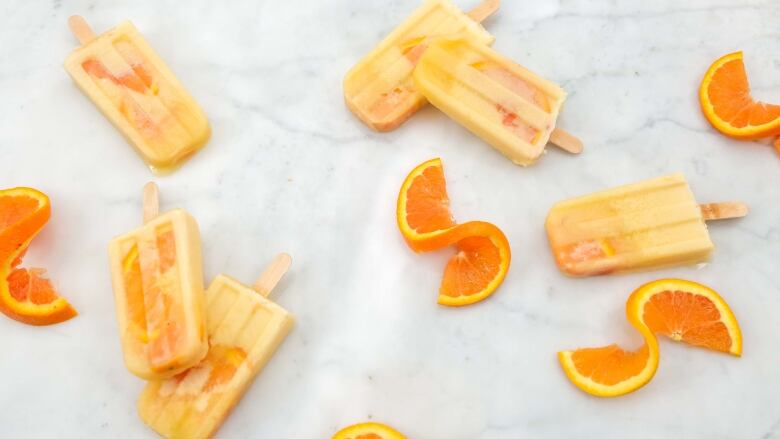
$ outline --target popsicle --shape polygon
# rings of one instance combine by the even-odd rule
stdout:
[[[462,32],[485,44],[492,44],[494,38],[479,23],[498,9],[500,0],[485,0],[467,15],[449,0],[425,0],[421,6],[346,74],[343,85],[346,103],[350,110],[368,126],[377,131],[390,131],[399,126],[425,104],[425,98],[416,91],[412,78],[412,72],[421,54],[425,51],[430,37],[447,34]]]
[[[165,438],[195,439],[211,437],[226,418],[291,329],[293,325],[293,318],[291,314],[266,298],[291,265],[291,257],[286,254],[279,254],[251,289],[224,275],[218,275],[207,290],[207,315],[210,349],[205,359],[192,369],[167,380],[148,383],[138,400],[138,411],[143,421]]]
[[[582,143],[575,137],[555,127],[557,118],[566,97],[565,92],[557,85],[533,73],[499,54],[479,40],[466,35],[452,37],[440,37],[431,42],[421,57],[413,75],[415,86],[431,103],[453,119],[484,140],[517,164],[532,165],[542,154],[548,141],[572,153],[582,152]]]
[[[545,223],[550,244],[558,266],[566,274],[572,276],[588,276],[696,263],[706,260],[714,248],[704,221],[746,216],[748,209],[744,204],[735,202],[698,205],[683,174],[677,173],[576,198],[558,203],[552,207]]]
[[[117,316],[125,363],[129,371],[143,379],[162,379],[170,377],[197,364],[207,354],[208,342],[205,327],[204,295],[200,240],[198,226],[194,219],[182,209],[176,209],[158,216],[157,186],[150,182],[144,189],[144,226],[114,239],[109,244],[110,264]]]
[[[65,63],[65,68],[82,90],[127,139],[155,172],[166,172],[174,169],[203,146],[210,136],[210,127],[205,114],[131,22],[126,21],[101,35],[96,37],[82,17],[74,16],[69,19],[70,27],[82,45],[71,53]]]

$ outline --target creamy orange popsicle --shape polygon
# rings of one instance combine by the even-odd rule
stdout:
[[[143,421],[165,438],[197,439],[211,437],[226,418],[289,332],[293,325],[292,314],[265,298],[287,270],[291,261],[289,255],[280,254],[263,274],[252,289],[224,275],[218,275],[207,290],[207,317],[210,348],[206,358],[193,368],[167,380],[148,383],[138,402],[138,411]]]
[[[411,75],[415,65],[426,48],[430,37],[454,33],[463,32],[484,44],[492,44],[494,38],[478,23],[498,9],[499,0],[487,0],[468,14],[464,13],[449,0],[424,0],[423,4],[409,17],[393,31],[374,49],[348,72],[344,80],[344,91],[346,103],[352,112],[371,128],[378,131],[389,131],[400,125],[419,109],[425,102],[425,98],[416,91]]]
[[[74,16],[69,22],[72,29],[82,43],[82,47],[75,49],[65,62],[65,68],[79,87],[120,131],[154,170],[161,171],[171,170],[200,149],[210,137],[210,126],[203,111],[133,25],[127,21],[97,37],[92,32],[82,17]]]
[[[747,207],[740,203],[698,204],[683,174],[679,173],[604,191],[558,203],[552,207],[546,221],[546,228],[551,247],[559,268],[570,276],[588,276],[695,263],[706,260],[714,248],[704,221],[709,220],[741,217],[747,214]]]
[[[433,40],[423,54],[413,74],[416,89],[435,106],[518,164],[527,165],[534,163],[541,155],[552,136],[554,143],[574,153],[581,152],[582,146],[579,140],[556,128],[556,121],[566,96],[565,92],[558,86],[504,57],[480,41],[467,35],[460,35],[456,37],[443,37]]]
[[[178,209],[156,216],[156,186],[150,183],[145,189],[145,223],[142,227],[112,240],[109,246],[110,265],[120,334],[126,366],[134,374],[145,379],[161,379],[169,377],[195,365],[206,355],[208,344],[205,327],[204,294],[199,230],[196,221],[183,210]]]

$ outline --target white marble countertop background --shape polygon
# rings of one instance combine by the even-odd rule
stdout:
[[[387,422],[416,439],[621,437],[780,438],[780,272],[780,157],[768,147],[732,141],[715,133],[701,116],[696,97],[699,80],[713,59],[743,49],[755,96],[780,103],[780,4],[776,0],[530,1],[504,0],[501,11],[486,23],[501,52],[565,87],[570,97],[558,124],[584,139],[587,151],[577,158],[552,150],[533,168],[519,168],[431,107],[393,133],[377,134],[362,126],[342,104],[341,76],[417,5],[419,0],[243,1],[6,1],[0,7],[0,187],[27,185],[47,192],[53,203],[53,219],[33,244],[25,263],[47,267],[58,288],[82,314],[62,325],[37,329],[0,317],[0,436],[7,438],[155,437],[138,419],[134,406],[143,383],[124,369],[116,329],[106,250],[110,238],[139,224],[140,187],[153,176],[122,138],[75,87],[60,64],[77,43],[66,27],[67,16],[79,12],[100,32],[130,17],[205,109],[214,129],[209,145],[173,176],[159,178],[163,208],[186,207],[201,225],[207,281],[221,271],[249,283],[278,251],[291,252],[295,264],[275,295],[277,302],[297,315],[297,326],[220,431],[218,437],[328,438],[341,426],[370,419]],[[700,202],[740,199],[753,208],[748,218],[710,226],[717,251],[708,266],[588,279],[567,279],[556,270],[542,227],[547,210],[557,200],[676,171],[685,172]],[[624,318],[624,303],[631,291],[645,281],[674,275],[711,285],[729,301],[744,332],[744,356],[740,359],[662,341],[662,360],[655,380],[635,394],[608,400],[590,397],[570,385],[556,362],[556,350],[618,342],[638,347],[639,339]],[[513,263],[503,286],[486,302],[460,310],[436,306],[436,294],[448,251],[417,256],[406,247],[395,225],[395,201],[402,179],[418,162],[442,156],[456,220],[488,220],[503,228],[512,245]],[[476,1],[457,0],[466,9]]]

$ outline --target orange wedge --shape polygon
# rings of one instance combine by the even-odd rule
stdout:
[[[780,154],[780,137],[776,139],[774,143],[775,150]]]
[[[405,439],[405,436],[389,426],[383,424],[372,422],[367,422],[353,425],[345,428],[336,433],[332,439]]]
[[[558,356],[562,367],[571,381],[584,392],[603,397],[612,397],[627,394],[640,388],[652,379],[658,366],[660,355],[656,334],[662,334],[674,340],[701,347],[740,356],[742,351],[742,341],[740,328],[729,306],[714,290],[694,282],[677,279],[662,279],[641,286],[629,297],[626,307],[626,314],[629,321],[641,334],[645,342],[641,348],[634,352],[625,351],[616,345],[599,348],[589,348],[560,352]]]
[[[736,52],[719,58],[709,69],[705,75],[701,84],[699,93],[701,106],[706,118],[717,130],[730,137],[746,140],[758,139],[780,135],[780,106],[756,101],[752,98],[743,60],[743,52]]]
[[[34,189],[26,188],[14,188],[0,191],[0,310],[8,316],[21,322],[33,325],[48,325],[58,323],[74,317],[77,313],[66,300],[57,295],[51,283],[42,276],[45,270],[17,268],[30,243],[48,221],[51,212],[48,196]]]
[[[459,225],[452,219],[441,160],[437,158],[417,166],[407,177],[400,190],[397,207],[397,220],[399,228],[409,247],[418,252],[432,251],[453,245],[457,246],[457,253],[448,261],[440,287],[438,303],[447,306],[462,306],[478,302],[490,296],[502,283],[508,271],[511,258],[509,243],[501,230],[488,222],[474,221]]]

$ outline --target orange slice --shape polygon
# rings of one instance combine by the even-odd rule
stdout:
[[[405,439],[404,435],[389,426],[380,423],[372,422],[367,422],[353,425],[345,428],[336,433],[332,439]]]
[[[780,137],[776,139],[774,143],[775,150],[780,154]]]
[[[51,212],[49,200],[46,195],[34,189],[26,188],[14,188],[0,191],[0,310],[8,316],[21,322],[33,325],[48,325],[58,323],[74,317],[77,313],[66,300],[58,296],[49,280],[42,276],[45,270],[16,268],[33,238],[38,234],[48,220]]]
[[[743,61],[743,52],[737,52],[724,56],[713,63],[703,78],[699,91],[701,107],[707,120],[719,131],[728,136],[739,139],[748,140],[770,137],[780,134],[780,106],[756,101],[751,97],[749,84]]]
[[[397,221],[400,230],[409,247],[418,252],[432,251],[453,245],[457,245],[457,253],[448,261],[440,287],[438,303],[447,306],[462,306],[478,302],[490,296],[502,283],[508,271],[511,258],[510,246],[502,231],[490,223],[474,221],[459,225],[452,219],[441,160],[437,158],[417,166],[407,177],[400,190],[397,207]]]
[[[448,230],[456,225],[449,208],[450,203],[446,189],[446,184],[442,164],[438,157],[421,164],[412,170],[406,178],[400,190],[397,205],[397,220],[399,228],[408,245],[414,250],[418,252],[435,250],[444,246],[443,242],[440,237]]]
[[[508,271],[511,258],[510,246],[503,232],[492,224],[486,222],[472,221],[452,228],[449,232],[442,237],[457,246],[457,253],[448,261],[440,287],[438,303],[447,306],[463,306],[475,303],[487,298],[501,285]]]
[[[626,314],[629,321],[643,336],[645,343],[640,349],[634,352],[625,351],[616,345],[599,348],[589,348],[561,352],[557,355],[565,373],[574,384],[585,392],[602,397],[612,397],[627,394],[640,388],[652,379],[658,366],[660,355],[656,334],[662,334],[677,341],[739,356],[742,350],[741,330],[727,303],[712,289],[694,282],[677,279],[661,279],[644,285],[633,292],[626,305]]]
[[[673,340],[696,346],[740,356],[742,352],[742,337],[738,323],[727,303],[712,289],[699,283],[678,279],[662,279],[643,285],[632,294],[627,305],[627,314],[629,318],[647,326],[653,333],[665,335]]]
[[[660,354],[657,340],[650,330],[642,324],[638,325],[632,322],[644,339],[644,345],[634,352],[624,350],[614,344],[605,347],[595,348],[583,348],[572,351],[563,351],[558,353],[559,362],[570,381],[582,390],[593,395],[603,397],[614,397],[624,395],[640,388],[649,382],[657,370]]]

